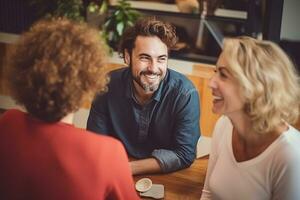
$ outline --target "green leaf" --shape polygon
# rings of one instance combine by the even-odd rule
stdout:
[[[88,6],[88,10],[90,13],[94,13],[96,10],[95,6]]]
[[[124,23],[123,22],[119,22],[117,25],[117,27],[116,27],[118,35],[121,36],[123,32],[124,28]]]
[[[103,13],[107,12],[108,8],[108,5],[107,1],[104,0],[102,3],[102,4],[99,10],[99,14],[105,14]]]
[[[112,19],[111,18],[109,19],[105,22],[103,26],[104,26],[105,29],[107,29],[110,25],[112,23]]]
[[[121,11],[120,10],[116,10],[113,14],[115,16],[117,16]]]
[[[132,27],[134,24],[132,21],[127,21],[128,26]]]
[[[119,21],[124,21],[124,18],[125,16],[123,12],[119,12],[118,16],[117,14],[116,16],[116,20]]]
[[[100,6],[94,2],[92,2],[90,3],[89,4],[87,8],[90,13],[93,13],[99,10],[100,9],[102,9],[98,7]]]

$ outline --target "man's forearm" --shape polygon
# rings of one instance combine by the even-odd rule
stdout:
[[[130,161],[130,165],[132,172],[133,175],[145,174],[154,173],[162,172],[161,168],[158,162],[155,158],[148,158],[146,159],[137,160],[133,161]]]

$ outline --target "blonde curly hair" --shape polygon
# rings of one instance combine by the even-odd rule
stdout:
[[[10,92],[19,104],[24,105],[28,112],[39,119],[49,122],[55,122],[60,120],[69,113],[76,111],[86,101],[91,99],[97,91],[105,91],[108,80],[106,70],[104,66],[106,61],[106,47],[100,38],[98,32],[90,28],[84,23],[78,23],[61,18],[57,19],[43,20],[38,22],[27,32],[22,35],[16,46],[15,51],[10,54],[10,67],[7,75]]]
[[[252,121],[253,127],[254,130],[259,133],[266,133],[274,130],[284,121],[290,124],[296,122],[299,116],[300,106],[300,80],[296,70],[292,62],[282,49],[274,43],[269,41],[262,41],[247,37],[239,37],[237,38],[226,38],[224,41],[224,47],[223,52],[228,62],[228,67],[241,86],[241,92],[244,96],[246,100],[245,110]]]

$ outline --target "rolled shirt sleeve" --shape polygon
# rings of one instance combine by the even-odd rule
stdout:
[[[174,151],[170,150],[162,149],[157,149],[152,152],[152,156],[159,162],[161,168],[164,173],[174,171],[178,168],[179,169],[182,164],[179,158]]]

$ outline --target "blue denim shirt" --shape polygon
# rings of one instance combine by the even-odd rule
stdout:
[[[161,83],[158,89],[154,94],[151,101],[146,105],[142,106],[137,103],[133,95],[133,85],[131,72],[129,68],[124,68],[112,72],[110,82],[108,87],[109,89],[107,93],[96,96],[92,104],[87,124],[87,129],[98,133],[112,136],[122,141],[129,155],[139,159],[153,157],[157,159],[161,167],[163,172],[170,172],[190,166],[195,158],[196,154],[196,145],[200,135],[199,120],[200,111],[199,104],[199,96],[197,91],[191,82],[183,75],[172,70],[168,69],[165,77]]]

